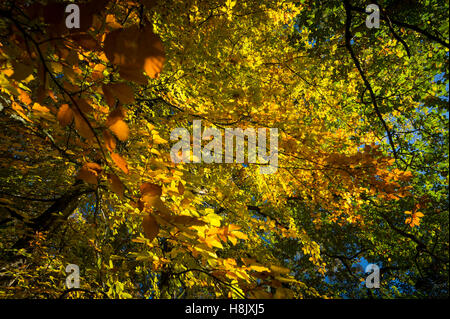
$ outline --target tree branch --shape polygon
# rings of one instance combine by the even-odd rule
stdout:
[[[346,47],[350,54],[355,64],[366,87],[369,91],[374,109],[387,134],[389,143],[390,145],[395,159],[398,159],[397,153],[392,137],[391,133],[378,107],[377,100],[369,81],[367,79],[362,69],[358,59],[355,54],[351,46],[350,39],[351,41],[352,35],[350,30],[352,17],[351,12],[351,6],[348,0],[344,0],[344,5],[346,13],[345,34],[345,43]]]

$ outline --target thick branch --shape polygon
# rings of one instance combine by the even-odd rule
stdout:
[[[79,198],[83,195],[94,192],[94,189],[85,187],[87,186],[83,182],[77,181],[70,190],[59,198],[39,216],[30,221],[29,225],[33,232],[39,231],[40,232],[48,230],[54,226],[57,221],[66,219],[73,211],[77,207]],[[17,249],[24,248],[28,242],[33,238],[30,234],[18,240],[14,245],[12,249]],[[62,216],[57,214],[63,212]]]

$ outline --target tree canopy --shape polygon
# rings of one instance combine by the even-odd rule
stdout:
[[[76,2],[80,11],[80,28],[67,28],[65,7],[71,2],[17,0],[0,3],[0,298],[361,298],[448,297],[449,267],[448,165],[449,1],[432,0],[372,1],[380,7],[380,28],[367,28],[366,0],[208,1],[97,0]],[[201,120],[202,126],[221,129],[277,128],[277,172],[261,175],[262,162],[206,163],[176,163],[171,159],[172,130],[185,127],[192,135],[193,120]],[[381,268],[380,289],[366,288],[364,264],[376,264]],[[80,290],[68,290],[65,285],[67,264],[80,266]]]

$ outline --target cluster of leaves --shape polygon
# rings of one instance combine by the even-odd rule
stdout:
[[[448,129],[448,16],[448,5],[437,1],[416,1],[405,9],[392,1],[380,2],[382,24],[378,30],[365,27],[365,4],[361,1],[185,1],[93,0],[80,3],[81,27],[73,30],[65,27],[65,2],[17,0],[0,3],[0,120],[1,124],[0,163],[0,297],[193,298],[245,298],[438,297],[448,295]],[[278,128],[278,172],[267,176],[259,173],[260,164],[174,164],[170,157],[170,131],[181,126],[190,130],[195,119],[202,119],[202,125],[220,128]],[[363,284],[365,274],[357,266],[367,261],[381,266],[381,288],[369,291]],[[65,288],[65,265],[76,264],[80,267],[81,289],[72,291]]]

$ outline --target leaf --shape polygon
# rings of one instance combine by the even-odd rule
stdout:
[[[12,76],[11,74],[11,78],[16,80],[16,81],[20,82],[26,79],[33,71],[33,66],[29,64],[23,63],[13,63],[13,68],[14,72]]]
[[[105,144],[105,147],[111,152],[113,152],[115,150],[116,146],[116,141],[115,139],[108,130],[104,130],[103,133],[104,140]]]
[[[109,128],[116,136],[119,140],[124,141],[128,139],[129,131],[128,125],[122,120],[120,119],[116,121],[113,124],[109,126]]]
[[[26,91],[18,89],[20,90],[18,90],[20,93],[18,97],[21,102],[26,105],[30,105],[32,102],[32,101],[29,95]]]
[[[112,111],[108,116],[106,122],[106,126],[109,127],[115,123],[116,122],[123,119],[125,116],[125,111],[122,107],[118,107]]]
[[[251,298],[256,299],[269,299],[273,298],[272,294],[264,290],[259,289],[250,292]]]
[[[174,216],[172,220],[173,222],[178,224],[182,224],[185,226],[192,226],[190,225],[202,226],[206,224],[205,222],[198,219],[194,217],[184,215],[182,216]]]
[[[34,103],[32,108],[34,112],[35,111],[45,113],[51,112],[50,111],[47,107],[43,106],[38,103]]]
[[[118,154],[113,152],[111,152],[110,156],[118,168],[119,168],[126,174],[130,173],[129,172],[128,165],[126,161]]]
[[[120,198],[123,198],[124,194],[124,186],[120,179],[115,174],[111,174],[111,173],[106,176],[108,176],[108,180],[110,184],[111,188],[115,193],[119,195]]]
[[[93,51],[97,51],[101,49],[101,48],[97,40],[90,35],[86,33],[77,33],[79,34],[74,34],[69,37],[73,40],[73,41],[84,49],[86,50]]]
[[[90,140],[94,138],[94,133],[89,126],[86,120],[76,111],[74,112],[73,112],[75,120],[75,127],[80,135],[88,140]]]
[[[140,84],[146,84],[148,81],[142,70],[133,68],[119,67],[119,73],[122,79],[134,82]]]
[[[123,73],[135,74],[140,71],[145,71],[151,78],[155,78],[161,72],[165,59],[163,46],[161,41],[158,36],[153,33],[151,25],[141,28],[137,24],[127,28],[117,29],[107,34],[104,43],[104,51],[108,59],[111,63],[119,65]]]
[[[114,97],[118,98],[121,103],[126,104],[132,103],[135,102],[133,89],[128,85],[125,83],[116,83],[112,84],[108,84],[106,88],[107,91],[111,92]]]
[[[257,272],[269,272],[270,270],[270,269],[264,266],[258,265],[252,265],[248,268],[251,270],[253,270]]]
[[[142,224],[143,226],[145,237],[149,239],[151,241],[156,237],[159,231],[159,226],[156,220],[152,215],[148,214],[146,214],[143,218]]]
[[[273,265],[271,265],[270,268],[274,273],[287,274],[288,274],[292,271],[289,269],[284,267]]]
[[[12,102],[12,107],[22,118],[31,123],[32,121],[26,116],[24,112],[25,112],[23,108],[16,102]]]
[[[220,227],[221,221],[222,220],[221,216],[218,215],[214,213],[211,213],[203,217],[207,222],[207,223],[211,225],[211,226]]]
[[[92,113],[93,109],[93,107],[84,99],[75,99],[76,104],[81,111],[88,114]]]
[[[232,234],[236,237],[240,239],[247,240],[248,238],[249,237],[245,234],[239,231],[233,231]]]
[[[98,177],[102,170],[102,168],[96,163],[85,163],[79,171],[76,177],[78,179],[80,179],[90,184],[98,185]]]
[[[208,236],[205,240],[206,245],[209,247],[216,247],[222,249],[223,249],[223,247],[222,243],[218,240],[216,235],[211,235],[213,236]]]
[[[157,196],[161,196],[162,194],[162,187],[158,185],[151,183],[143,183],[140,187],[141,196],[142,195]]]
[[[108,104],[110,108],[114,108],[115,106],[115,97],[111,89],[111,88],[106,85],[103,85],[102,87],[103,95],[107,104]]]
[[[88,162],[90,163],[86,163],[85,165],[88,169],[93,170],[97,172],[101,172],[102,171],[102,167],[98,164],[93,162]]]
[[[68,104],[64,104],[60,106],[60,107],[57,114],[57,119],[62,127],[64,127],[71,123],[73,119],[74,116],[73,113]]]
[[[173,218],[172,213],[168,207],[163,202],[158,195],[154,195],[150,193],[145,193],[145,194],[141,196],[141,201],[144,202],[151,207],[158,213],[162,216],[161,217],[170,222]]]
[[[183,195],[185,190],[184,186],[180,181],[178,184],[178,193],[181,195]]]

